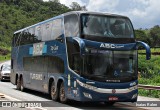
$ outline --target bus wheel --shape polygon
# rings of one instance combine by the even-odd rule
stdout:
[[[22,92],[26,90],[25,89],[23,83],[23,77],[21,77],[20,82],[20,89]]]
[[[50,93],[52,100],[57,101],[58,99],[58,87],[56,91],[55,82],[53,81],[51,85],[50,92]]]
[[[114,102],[105,102],[103,103],[107,106],[112,106],[116,103]]]
[[[62,103],[66,103],[67,101],[67,100],[64,88],[64,83],[62,82],[60,86],[59,96],[61,104]]]
[[[20,84],[21,86],[19,78],[17,78],[16,89],[19,90],[20,90]]]

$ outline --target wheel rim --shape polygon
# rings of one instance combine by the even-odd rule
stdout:
[[[21,91],[23,91],[23,78],[21,78],[21,83],[20,81],[21,85]]]
[[[53,81],[51,88],[51,96],[53,100],[56,96],[55,85]]]
[[[19,81],[19,80],[17,78],[17,87],[18,91],[20,88],[19,84],[20,86]]]
[[[65,99],[65,93],[63,83],[60,90],[60,97],[61,101],[64,101]]]

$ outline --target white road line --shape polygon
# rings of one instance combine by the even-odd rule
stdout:
[[[11,97],[7,95],[3,94],[5,98],[9,99],[9,101],[21,101],[21,100]]]
[[[13,97],[0,93],[0,95],[5,97],[5,98],[9,100],[0,100],[1,101],[22,101],[23,103],[23,101]],[[42,110],[47,110],[47,109],[40,107],[25,107],[30,109],[33,110],[39,109]]]
[[[48,107],[45,108],[41,107],[25,107],[31,110],[47,110],[47,108],[54,110],[67,110],[65,109],[69,110],[67,109],[72,110],[81,110],[81,109],[73,107],[56,107],[52,108]],[[0,100],[1,101],[9,101],[7,102],[12,101],[18,101],[23,102],[23,101],[13,97],[9,96],[5,94],[0,93],[0,95],[2,95],[7,99],[9,100]],[[13,108],[14,108],[14,107],[13,106]],[[16,108],[16,107],[15,106],[15,108]]]

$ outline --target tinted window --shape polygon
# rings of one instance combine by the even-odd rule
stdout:
[[[99,77],[105,77],[109,79],[118,79],[128,80],[126,79],[131,78],[130,80],[134,80],[132,78],[135,77],[136,77],[137,71],[136,66],[137,68],[137,64],[136,62],[137,58],[137,54],[136,51],[116,51],[102,50],[92,49],[88,49],[88,53],[85,55],[84,60],[84,75],[89,75]]]
[[[40,42],[42,39],[42,28],[43,30],[42,25],[39,25],[35,27],[35,36],[37,36],[37,38]]]
[[[37,43],[43,41],[45,41],[54,40],[62,35],[62,19],[55,19],[57,20],[53,20],[43,24],[33,27],[32,27],[21,32],[15,34],[14,37],[13,41],[12,42],[13,46],[16,46],[30,44]]]
[[[5,67],[1,70],[4,71],[10,71],[11,70],[10,66],[6,66],[8,67]]]
[[[52,21],[52,26],[51,39],[56,39],[62,35],[62,19],[57,19]]]
[[[64,73],[64,64],[63,60],[58,57],[54,57],[56,56],[52,57],[48,57],[48,69],[47,69],[49,73]]]
[[[20,45],[23,45],[35,43],[39,42],[39,40],[38,40],[36,35],[35,37],[35,28],[31,28],[29,29],[28,29],[22,32],[20,41]]]
[[[21,33],[19,32],[20,33],[16,33],[14,36],[13,41],[14,39],[13,44],[15,46],[19,46],[20,44]]]
[[[46,57],[42,56],[37,56],[39,57],[28,57],[24,58],[23,67],[24,65],[24,70],[27,71],[31,71],[42,72],[57,73],[64,73],[64,64],[63,60],[58,57],[52,56],[44,56]]]
[[[73,15],[68,15],[64,17],[65,29],[65,36],[68,37],[75,37],[79,36],[79,29],[78,20],[78,16],[75,14],[71,14]]]
[[[81,18],[82,31],[82,35],[86,36],[89,35],[94,37],[94,36],[98,37],[97,36],[103,37],[118,38],[134,38],[133,28],[132,27],[131,23],[128,18],[122,17],[107,16],[95,15],[82,15]]]
[[[82,58],[80,56],[80,51],[78,43],[69,42],[68,37],[67,40],[67,49],[68,53],[67,51],[68,55],[68,59],[70,68],[76,72],[76,73],[80,74],[82,71]]]

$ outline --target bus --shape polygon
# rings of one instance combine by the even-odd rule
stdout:
[[[146,60],[149,60],[151,55],[150,48],[146,43],[140,41],[136,41],[134,30],[131,22],[128,17],[114,14],[103,13],[83,11],[74,11],[72,12],[68,12],[44,21],[14,32],[12,44],[11,61],[11,82],[15,85],[18,90],[24,91],[25,89],[29,89],[49,94],[52,100],[62,102],[60,103],[65,103],[69,100],[73,100],[87,102],[103,102],[106,104],[113,104],[116,102],[133,102],[137,101],[138,91],[138,55],[137,51],[140,46],[144,47],[146,51]]]

